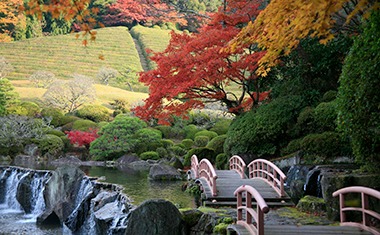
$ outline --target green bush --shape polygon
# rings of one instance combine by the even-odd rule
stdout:
[[[380,97],[379,93],[380,81],[380,71],[379,67],[380,55],[380,11],[374,11],[367,22],[365,22],[364,32],[354,40],[354,44],[346,58],[340,79],[340,86],[338,92],[338,126],[341,131],[351,139],[351,144],[355,158],[358,163],[363,164],[363,168],[370,171],[377,172],[380,166],[380,104]]]
[[[187,150],[191,149],[194,144],[194,141],[191,139],[184,139],[181,141],[182,142],[180,143],[184,145],[186,150]]]
[[[186,149],[185,149],[182,147],[178,145],[177,145],[170,147],[170,149],[169,150],[173,152],[176,156],[182,156],[186,154],[187,153]]]
[[[77,116],[83,119],[87,119],[99,123],[97,122],[105,121],[109,121],[110,117],[110,116],[109,112],[107,108],[101,105],[87,105],[77,110],[76,113]]]
[[[162,133],[158,130],[151,128],[142,128],[135,133],[132,138],[136,139],[136,145],[134,149],[134,150],[138,155],[144,152],[153,151],[157,149],[158,147],[162,147],[161,141],[162,139]]]
[[[211,140],[219,135],[215,132],[213,131],[204,130],[197,132],[195,135],[195,137],[200,136],[206,136],[210,139],[208,140]]]
[[[38,116],[41,112],[41,109],[38,104],[34,103],[35,102],[23,101],[25,102],[21,102],[20,106],[26,109],[26,115],[24,116],[34,117]]]
[[[303,140],[303,136],[302,138],[296,139],[293,140],[289,142],[289,143],[286,147],[281,150],[281,155],[286,155],[297,152],[297,151],[301,150],[301,143]]]
[[[297,118],[297,122],[291,130],[291,136],[294,138],[302,137],[308,134],[316,132],[315,122],[314,115],[314,108],[307,106],[302,110]]]
[[[300,96],[290,96],[288,97],[280,97],[267,104],[262,105],[255,111],[247,112],[236,119],[230,126],[224,146],[224,152],[229,156],[237,154],[252,154],[261,157],[266,157],[279,156],[281,148],[287,145],[290,140],[290,137],[288,131],[289,126],[294,125],[298,113],[302,108],[302,101]]]
[[[189,166],[191,163],[191,157],[192,155],[196,155],[197,156],[199,161],[203,159],[204,158],[208,159],[213,165],[215,162],[216,155],[214,150],[206,147],[202,147],[200,148],[194,148],[187,152],[187,153],[184,158],[184,164],[185,166]]]
[[[147,159],[155,160],[159,160],[160,158],[158,153],[154,151],[147,151],[149,152],[144,152],[140,154],[140,159],[143,160],[149,160]]]
[[[232,121],[231,119],[220,119],[220,121],[219,119],[211,129],[210,127],[210,131],[214,131],[215,132],[219,135],[221,135],[226,134],[230,125]]]
[[[196,136],[194,141],[194,145],[198,147],[207,147],[205,146],[209,143],[210,139],[208,136]]]
[[[156,151],[160,158],[164,158],[168,157],[169,154],[166,148],[162,147],[158,147],[156,150]]]
[[[345,154],[343,151],[345,148],[345,144],[342,140],[341,136],[335,132],[326,132],[318,134],[311,134],[304,137],[301,142],[301,149],[305,155],[309,155],[318,156],[327,159],[333,157],[341,156]]]
[[[224,151],[224,143],[227,137],[227,135],[221,135],[214,138],[210,141],[209,142],[206,146],[207,147],[213,149],[215,149],[214,150],[216,154],[223,153]]]
[[[99,132],[98,131],[99,136],[96,140],[91,143],[90,148],[90,153],[95,160],[111,160],[115,158],[119,157],[126,153],[132,153],[134,150],[138,140],[134,138],[134,134],[139,130],[148,126],[146,123],[137,118],[124,115],[118,115],[112,122],[105,126],[101,128]]]
[[[73,122],[72,130],[87,131],[91,129],[98,129],[98,125],[94,122],[89,120],[81,120],[81,119]]]
[[[190,123],[200,127],[206,128],[210,126],[212,122],[210,117],[205,113],[200,111],[190,111],[189,115]]]
[[[324,102],[329,102],[335,100],[337,96],[337,91],[333,90],[329,90],[331,91],[327,91],[323,96],[321,101]]]
[[[329,102],[323,102],[318,105],[314,110],[314,117],[315,125],[317,128],[317,132],[321,133],[322,132],[329,131],[333,131],[336,129],[337,125],[336,126],[337,113],[336,100]]]
[[[55,135],[48,134],[44,136],[38,141],[38,146],[41,151],[42,155],[48,154],[55,155],[61,152],[64,148],[64,144],[63,140],[59,137]]]
[[[64,147],[63,151],[65,152],[70,151],[73,146],[70,141],[70,139],[66,136],[60,136],[61,139],[64,145]]]
[[[64,116],[62,111],[60,109],[56,108],[45,108],[41,110],[41,115],[46,118],[51,118],[51,125],[55,126],[53,127],[58,127],[62,125],[62,123],[61,121]]]
[[[45,133],[48,134],[54,135],[59,137],[64,136],[66,136],[65,133],[64,133],[61,131],[53,129],[50,129]]]
[[[65,125],[69,123],[72,123],[77,120],[80,120],[80,118],[72,115],[66,115],[61,118],[60,123],[61,125]]]
[[[160,130],[162,132],[163,136],[163,138],[172,139],[176,139],[176,138],[180,139],[184,137],[184,130],[178,127],[166,126],[156,126],[155,129]]]
[[[172,140],[168,139],[162,139],[161,142],[162,146],[167,149],[174,145],[174,142]]]
[[[229,160],[226,154],[222,153],[221,153],[217,155],[216,158],[215,162],[216,168],[222,170],[227,169],[230,167],[228,166]]]
[[[188,125],[184,127],[185,137],[186,139],[190,139],[194,140],[195,136],[196,133],[200,131],[196,125],[192,124]]]

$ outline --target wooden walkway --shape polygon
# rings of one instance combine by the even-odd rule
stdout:
[[[260,178],[242,179],[238,172],[234,170],[216,170],[217,177],[216,181],[217,195],[213,196],[210,186],[204,178],[197,179],[201,182],[203,189],[203,193],[202,198],[204,205],[209,206],[236,206],[236,197],[234,194],[235,190],[242,185],[248,185],[254,187],[262,196],[269,206],[290,206],[294,205],[289,196],[281,197],[278,194],[266,181]]]
[[[347,226],[329,226],[307,225],[300,226],[290,225],[266,225],[264,229],[266,235],[306,235],[304,234],[311,235],[336,235],[340,234],[345,235],[371,235],[371,233],[366,231],[360,230],[359,228]],[[232,235],[236,234],[239,235],[251,235],[243,226],[239,225],[233,225],[229,227],[228,234]]]

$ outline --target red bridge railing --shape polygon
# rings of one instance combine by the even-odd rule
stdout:
[[[194,178],[198,179],[197,178],[199,177],[198,173],[198,169],[199,163],[198,159],[196,155],[192,155],[191,160],[191,168],[193,175],[194,173]]]
[[[217,176],[215,170],[213,166],[208,159],[203,159],[199,162],[198,169],[199,178],[205,178],[212,192],[212,195],[215,196],[217,195],[216,182]]]
[[[349,187],[343,188],[334,192],[333,195],[335,197],[339,195],[340,213],[340,226],[348,226],[359,227],[359,228],[370,232],[375,235],[380,235],[380,229],[372,226],[370,219],[371,217],[377,220],[377,222],[380,222],[380,214],[374,211],[369,209],[369,196],[373,197],[378,200],[380,200],[380,192],[376,190],[370,188],[358,186]],[[361,193],[361,207],[345,207],[345,195],[352,193]],[[347,221],[346,214],[349,211],[357,211],[361,212],[362,216],[362,223]]]
[[[248,165],[249,173],[249,178],[252,178],[259,177],[265,180],[269,185],[273,187],[276,192],[282,197],[285,197],[284,183],[286,179],[286,175],[275,165],[271,162],[267,160],[263,159],[257,159],[253,161]]]
[[[236,170],[238,172],[242,179],[245,178],[245,173],[246,165],[244,161],[240,156],[235,155],[231,157],[229,161],[229,169],[232,170]]]
[[[264,213],[267,213],[269,210],[269,208],[264,200],[258,191],[254,188],[250,186],[246,185],[241,185],[234,193],[237,198],[237,224],[245,227],[251,234],[264,235]],[[256,212],[252,207],[252,197],[256,201],[257,205],[256,208]],[[243,205],[243,198],[245,194],[245,205]],[[245,216],[243,216],[243,212],[245,212]]]

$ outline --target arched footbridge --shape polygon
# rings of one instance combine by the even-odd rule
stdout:
[[[203,192],[202,197],[203,203],[208,206],[232,206],[236,205],[236,198],[234,193],[237,188],[243,185],[251,186],[259,192],[269,206],[288,206],[293,204],[290,198],[284,190],[284,184],[286,177],[284,173],[275,165],[270,161],[263,159],[257,159],[246,165],[242,158],[236,155],[232,156],[229,162],[229,170],[216,170],[208,159],[202,159],[200,162],[195,154],[191,158],[191,171],[189,173],[193,179],[200,183]]]

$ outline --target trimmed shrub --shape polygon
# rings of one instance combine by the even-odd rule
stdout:
[[[184,127],[185,137],[186,139],[190,139],[194,140],[195,136],[196,133],[200,131],[196,125],[192,124],[188,125]]]
[[[215,132],[219,135],[221,135],[226,134],[230,125],[232,121],[231,119],[220,119],[215,123],[214,127],[210,128],[210,131],[214,131]]]
[[[162,132],[163,136],[163,138],[171,139],[178,138],[180,139],[184,137],[184,130],[178,127],[166,126],[156,126],[155,129],[160,130]]]
[[[195,135],[195,137],[200,136],[205,136],[209,137],[209,140],[211,140],[219,135],[215,132],[213,131],[204,130],[197,132]]]
[[[186,154],[187,153],[186,149],[185,149],[178,145],[177,145],[170,147],[170,149],[169,150],[173,152],[176,156],[182,156]]]
[[[167,149],[174,145],[174,142],[172,140],[168,139],[162,139],[161,142],[162,146]]]
[[[200,111],[190,111],[189,114],[190,123],[195,125],[198,126],[206,128],[209,126],[211,126],[211,120],[209,116],[205,113]]]
[[[314,110],[314,115],[315,125],[317,128],[317,132],[321,133],[322,132],[329,131],[333,131],[336,129],[337,125],[336,124],[337,114],[336,100],[329,102],[323,102],[318,105]]]
[[[110,116],[109,112],[107,108],[101,105],[87,105],[77,110],[76,113],[77,116],[83,119],[87,119],[99,123],[97,122],[105,121],[109,121]]]
[[[62,117],[60,121],[61,125],[65,125],[69,123],[72,123],[77,120],[80,120],[80,118],[76,116],[70,115],[66,115]]]
[[[206,146],[207,147],[213,149],[215,149],[214,150],[216,154],[223,153],[224,151],[224,143],[227,137],[227,135],[221,135],[214,138],[210,141],[209,142]]]
[[[210,138],[207,136],[196,136],[194,141],[194,145],[198,147],[206,147],[206,146],[209,142]]]
[[[181,141],[182,142],[180,143],[184,145],[186,150],[187,150],[191,149],[194,144],[194,141],[191,139],[184,139]]]
[[[99,132],[98,131],[99,138],[92,142],[90,146],[90,153],[95,160],[111,160],[119,157],[124,154],[133,152],[138,141],[138,140],[133,137],[137,131],[143,128],[147,127],[147,124],[141,120],[135,117],[131,117],[127,115],[118,115],[112,122],[105,126],[101,128]]]
[[[56,108],[45,108],[41,110],[41,115],[46,118],[51,118],[51,125],[55,126],[53,127],[58,127],[62,125],[62,118],[64,117],[63,113],[60,109]]]
[[[297,152],[297,151],[301,150],[301,144],[303,140],[303,138],[298,138],[300,139],[295,139],[289,142],[289,143],[286,147],[281,150],[281,155],[286,155]]]
[[[55,155],[62,151],[64,148],[64,144],[63,140],[59,137],[55,135],[48,134],[44,136],[38,141],[38,146],[41,151],[42,155],[48,154]]]
[[[69,138],[66,136],[60,136],[61,139],[64,145],[64,147],[63,151],[66,152],[70,150],[71,150],[72,146],[73,147],[71,143]]]
[[[331,91],[327,91],[323,96],[321,100],[323,102],[329,102],[335,100],[337,98],[337,94],[338,92],[334,90],[329,90]]]
[[[301,148],[305,155],[310,155],[319,156],[323,158],[329,158],[343,155],[344,144],[342,141],[341,137],[338,133],[334,132],[325,132],[320,134],[312,134],[308,135],[302,139],[301,143]]]
[[[215,164],[217,169],[224,170],[222,169],[227,169],[229,168],[228,164],[229,160],[226,154],[222,153],[221,153],[216,156],[216,160]]]
[[[204,158],[208,159],[213,165],[215,162],[216,155],[214,150],[206,147],[202,147],[200,148],[194,148],[189,151],[188,152],[184,158],[184,164],[185,166],[189,166],[191,162],[191,156],[195,154],[198,158],[199,161]]]
[[[41,112],[41,109],[38,104],[34,103],[35,102],[23,101],[25,102],[21,102],[20,106],[24,108],[26,111],[26,112],[25,116],[34,117],[38,116]]]
[[[140,154],[140,159],[142,160],[146,160],[150,159],[155,160],[159,160],[160,158],[158,153],[154,151],[146,151],[148,152],[144,152]]]
[[[64,132],[58,130],[52,129],[50,129],[45,133],[48,134],[54,135],[59,137],[64,136],[66,136]]]
[[[156,151],[160,158],[163,158],[168,157],[169,154],[168,153],[167,149],[163,147],[158,147],[156,150]]]
[[[73,122],[72,130],[89,131],[91,129],[98,129],[98,125],[94,122],[90,120],[81,120],[81,119]]]
[[[153,151],[157,149],[158,147],[162,147],[161,141],[162,139],[162,133],[158,130],[151,128],[144,128],[139,130],[134,134],[132,138],[134,138],[137,142],[135,147],[134,150],[138,155],[144,152]]]

